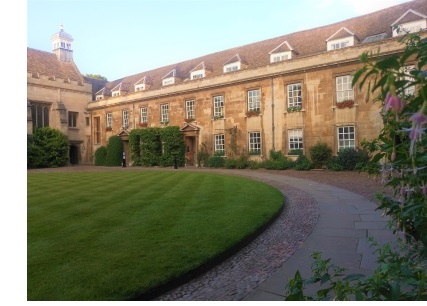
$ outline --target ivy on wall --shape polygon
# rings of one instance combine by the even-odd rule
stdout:
[[[106,147],[107,148],[106,165],[107,166],[120,166],[122,165],[123,157],[123,142],[120,136],[111,136],[108,141],[108,143]]]
[[[170,166],[174,165],[176,157],[177,166],[185,166],[185,145],[181,131],[178,126],[167,126],[169,127],[157,128],[153,128],[135,129],[129,132],[129,145],[133,162],[133,166]]]

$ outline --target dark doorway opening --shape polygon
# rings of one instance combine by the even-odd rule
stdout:
[[[69,151],[70,163],[73,165],[78,164],[79,160],[78,156],[79,150],[78,146],[75,145],[71,145]]]

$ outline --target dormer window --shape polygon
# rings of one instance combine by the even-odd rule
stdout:
[[[225,73],[235,71],[242,69],[242,64],[243,62],[238,53],[236,55],[232,57],[229,61],[224,64],[223,68],[223,72]]]
[[[149,89],[151,84],[152,84],[151,80],[146,76],[144,76],[144,77],[137,81],[134,85],[134,90],[135,92],[142,91]]]
[[[138,92],[136,91],[141,91],[145,90],[145,84],[138,84],[140,85],[135,85],[135,91]]]
[[[327,44],[327,51],[340,49],[355,45],[355,39],[357,39],[356,35],[352,32],[347,29],[347,28],[343,27],[336,32],[326,40]]]
[[[328,43],[328,50],[330,50],[341,49],[350,46],[350,41],[349,39],[346,39],[342,40],[332,41]]]
[[[205,76],[205,71],[204,69],[202,70],[198,70],[191,72],[190,76],[192,80],[194,79],[198,79],[206,77]]]
[[[162,82],[162,86],[164,86],[171,85],[176,83],[178,79],[176,69],[171,70],[168,74],[163,77]]]
[[[270,62],[273,63],[282,61],[290,59],[291,52],[289,50],[288,52],[284,52],[272,54],[270,56]]]
[[[192,80],[197,79],[204,78],[211,72],[211,68],[207,66],[206,66],[204,61],[202,61],[190,71],[190,79]]]
[[[112,87],[111,93],[112,97],[114,97],[119,96],[124,94],[125,96],[129,89],[130,83],[124,83],[122,82],[118,84],[113,88]]]
[[[427,16],[411,9],[410,9],[391,25],[393,29],[393,37],[404,35],[408,32],[414,33],[427,28]]]
[[[162,85],[165,86],[174,84],[175,79],[172,77],[168,78],[162,80]]]
[[[96,92],[95,96],[95,100],[97,101],[101,100],[105,98],[107,93],[107,89],[105,87],[103,88],[97,92]]]
[[[292,58],[292,53],[294,53],[294,49],[291,46],[287,41],[285,41],[278,46],[269,53],[270,55],[270,63],[273,63],[288,60]]]
[[[240,70],[240,62],[236,62],[236,63],[229,64],[224,66],[224,72],[230,72]]]

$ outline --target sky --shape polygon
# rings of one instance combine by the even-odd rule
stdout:
[[[26,87],[25,40],[28,47],[51,52],[51,36],[58,32],[61,24],[66,32],[73,37],[74,60],[82,74],[99,74],[111,81],[127,76],[224,50],[303,30],[333,23],[408,1],[404,0],[197,0],[17,0],[4,2],[0,24],[0,31],[2,38],[2,47],[0,82],[6,86],[2,97],[5,105],[18,105],[18,110],[3,116],[0,122],[2,130],[12,133],[12,137],[6,135],[4,149],[0,151],[0,160],[2,160],[3,198],[7,204],[2,214],[2,242],[6,247],[2,255],[2,271],[7,277],[4,300],[13,299],[13,304],[26,302],[26,195],[24,191],[26,182],[26,147],[25,143],[26,121]]]
[[[302,0],[297,1],[281,0],[27,0],[27,47],[52,52],[50,37],[59,31],[62,24],[65,32],[73,37],[73,56],[76,64],[82,74],[99,74],[111,81],[135,74],[224,50],[303,30],[333,23],[408,1],[408,0]]]

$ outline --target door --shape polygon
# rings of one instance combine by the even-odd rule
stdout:
[[[187,136],[185,137],[186,153],[185,151],[186,166],[194,166],[195,164],[195,137],[193,136]]]

